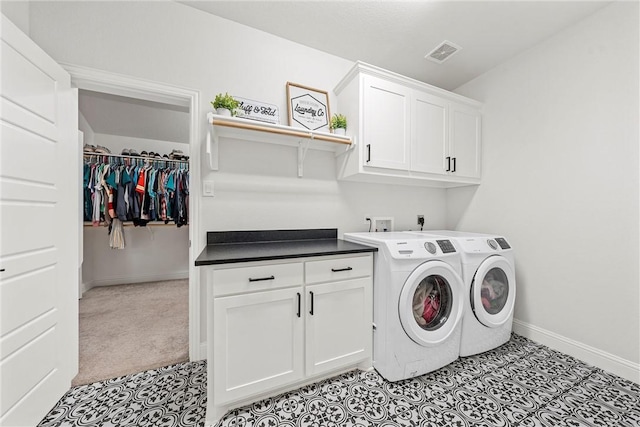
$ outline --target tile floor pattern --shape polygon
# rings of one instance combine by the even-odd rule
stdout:
[[[460,359],[449,366],[423,376],[395,383],[387,382],[374,371],[364,372],[354,371],[231,411],[218,423],[217,427],[323,427],[342,426],[365,427],[373,426],[450,427],[482,426],[515,427],[581,427],[640,427],[640,385],[608,373],[514,334],[511,341],[495,350],[479,355]],[[203,426],[206,403],[206,366],[204,362],[191,362],[75,388],[69,391],[39,426],[161,426],[172,427]]]

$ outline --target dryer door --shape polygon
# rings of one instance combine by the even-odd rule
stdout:
[[[491,256],[481,263],[475,274],[471,287],[471,306],[475,315],[479,322],[488,327],[498,327],[509,321],[513,313],[515,300],[516,288],[515,275],[511,264],[502,256]]]
[[[441,261],[427,261],[416,268],[409,276],[403,286],[398,303],[399,316],[404,330],[411,339],[420,345],[427,346],[434,346],[440,344],[452,334],[462,318],[463,300],[463,283],[461,278],[449,264]]]

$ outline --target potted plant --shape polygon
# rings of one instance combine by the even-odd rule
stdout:
[[[345,115],[339,114],[334,114],[331,118],[330,123],[330,127],[334,134],[345,135],[347,126],[347,120]]]
[[[239,106],[239,102],[227,93],[223,94],[219,93],[211,103],[215,110],[216,110],[216,114],[227,116],[235,116],[236,110]]]

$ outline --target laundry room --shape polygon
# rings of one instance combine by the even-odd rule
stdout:
[[[78,245],[76,293],[128,283],[182,279],[187,287],[188,362],[148,371],[127,381],[142,388],[151,377],[178,386],[186,403],[175,404],[168,391],[158,392],[153,409],[171,425],[294,425],[305,418],[311,424],[323,410],[336,416],[335,425],[409,425],[413,421],[430,420],[439,425],[486,423],[490,425],[569,425],[640,424],[640,313],[639,38],[638,2],[525,2],[453,2],[250,2],[255,12],[244,17],[239,2],[120,2],[2,1],[1,13],[70,75],[70,86],[79,88],[78,99],[106,103],[126,95],[128,104],[82,119],[85,142],[125,156],[124,149],[169,154],[176,148],[189,157],[189,225],[165,224],[124,228],[125,249],[112,249],[106,229],[85,223]],[[375,333],[376,271],[386,244],[373,243],[376,251],[348,246],[373,244],[347,235],[386,230],[399,235],[396,250],[433,251],[446,265],[447,240],[459,254],[453,272],[442,273],[451,288],[436,280],[419,289],[426,330],[451,317],[427,314],[427,296],[439,295],[433,309],[454,308],[456,274],[467,287],[460,236],[412,237],[407,232],[449,231],[482,233],[484,249],[503,255],[509,263],[504,276],[490,276],[491,301],[478,293],[477,305],[499,301],[502,283],[515,283],[505,343],[453,357],[437,369],[408,359],[398,375],[375,369],[376,342],[345,339],[359,330],[335,326],[310,333],[312,322],[322,318],[322,301],[353,305],[370,316],[367,337]],[[437,137],[433,129],[403,122],[407,143],[399,157],[406,167],[383,163],[397,160],[395,151],[376,152],[376,143],[386,140],[387,113],[381,107],[374,116],[380,127],[363,139],[360,95],[374,78],[388,83],[374,100],[396,102],[385,94],[425,92],[422,105],[438,105],[434,98],[459,106],[465,129],[456,135],[478,137],[473,163],[459,154],[439,157],[436,166],[450,169],[437,174],[410,160],[435,154],[411,145],[410,136],[419,131]],[[306,343],[298,365],[274,356],[288,335],[257,334],[253,320],[264,314],[264,328],[282,319],[272,312],[239,308],[240,301],[253,301],[246,290],[215,288],[217,279],[238,280],[235,262],[251,270],[252,289],[269,292],[305,322],[304,331],[290,330]],[[282,144],[271,130],[290,131],[288,83],[325,95],[330,115],[346,114],[347,128],[344,146],[309,137]],[[189,115],[185,139],[128,135],[98,129],[106,123],[113,125],[135,104],[147,104],[178,97]],[[251,121],[265,132],[226,127],[250,119],[209,117],[216,94],[226,94],[275,106],[279,112],[278,124]],[[348,241],[329,255],[311,251],[297,260],[246,257],[240,250],[249,240],[276,243],[285,234],[293,240]],[[312,362],[310,347],[331,336],[355,356],[339,366]],[[421,32],[424,42],[413,54],[422,62],[416,68],[399,53],[398,37],[420,31],[427,12],[452,24],[432,23],[433,31]],[[0,421],[19,419],[21,404],[56,365],[28,377],[2,410]],[[42,426],[82,425],[83,419],[63,419],[86,388],[39,417]],[[259,371],[254,358],[261,353],[274,378],[286,370],[300,375],[239,392]],[[328,280],[313,278],[314,270],[332,261],[333,275],[355,285],[332,298]],[[460,49],[441,65],[423,58],[443,40]],[[525,395],[526,405],[496,398],[499,379],[515,394]],[[109,422],[125,425],[139,415],[122,406]],[[482,28],[493,28],[490,49],[473,42]],[[2,340],[19,349],[15,336],[16,329],[2,329]],[[472,402],[481,414],[467,413],[451,402]],[[23,252],[2,252],[3,268]],[[239,325],[245,325],[265,349],[255,347]],[[210,374],[216,368],[228,373],[229,385]],[[225,254],[199,258],[211,247],[224,248]],[[419,7],[395,25],[386,19]],[[412,346],[437,346],[406,334]],[[223,329],[220,312],[239,322]],[[108,383],[101,385],[125,392],[126,381]],[[13,225],[2,220],[3,247]],[[592,385],[607,384],[608,401]],[[267,25],[289,22],[291,33]],[[221,336],[235,351],[222,354]],[[285,282],[266,288],[272,274]],[[18,372],[29,372],[30,359],[20,363]],[[3,116],[3,128],[13,129],[14,120]],[[96,162],[99,157],[83,159],[79,146],[76,161]],[[366,36],[375,49],[360,49]],[[350,317],[335,309],[336,322]],[[598,409],[586,409],[588,400],[597,401]],[[273,260],[280,274],[265,269]],[[570,366],[570,372],[558,374],[559,365]],[[456,175],[471,163],[473,172]],[[17,180],[1,172],[4,183]],[[268,12],[270,7],[279,9],[280,18]],[[3,282],[20,278],[3,274]],[[17,222],[26,231],[27,218]]]

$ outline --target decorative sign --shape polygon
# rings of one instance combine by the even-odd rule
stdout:
[[[289,126],[308,129],[315,131],[330,131],[329,126],[330,114],[328,92],[288,82],[287,87],[288,114],[289,118]]]
[[[237,107],[243,111],[238,117],[275,124],[279,124],[279,112],[278,107],[274,105],[252,100],[235,96],[234,97],[239,103],[239,107]]]

